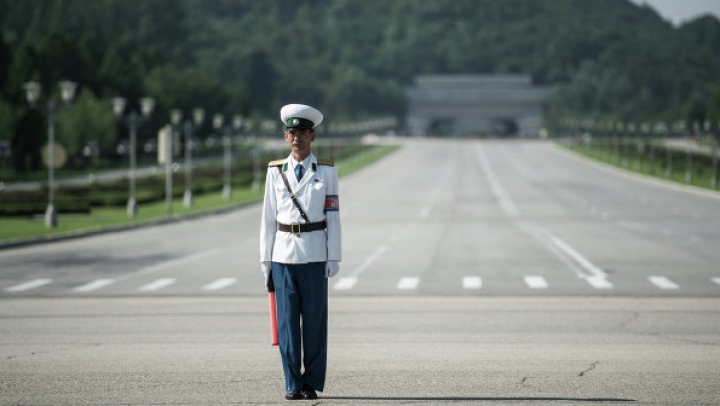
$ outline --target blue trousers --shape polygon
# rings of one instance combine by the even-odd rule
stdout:
[[[272,277],[275,288],[278,326],[278,341],[285,378],[287,391],[299,391],[306,384],[318,391],[323,391],[326,376],[327,358],[328,289],[328,283],[325,274],[325,262],[319,262],[303,264],[288,264],[272,262]]]

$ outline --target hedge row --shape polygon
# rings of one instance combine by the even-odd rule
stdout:
[[[129,180],[126,178],[115,181],[76,186],[64,186],[56,188],[55,197],[55,207],[59,213],[89,213],[93,207],[121,207],[126,205],[129,197]],[[44,214],[48,203],[48,191],[46,187],[40,190],[28,191],[0,191],[0,217],[9,216],[28,216]],[[217,192],[221,191],[224,185],[224,167],[220,166],[195,167],[192,174],[192,190],[195,195]],[[140,204],[165,200],[165,173],[158,175],[136,178],[136,202]],[[236,163],[231,174],[231,183],[234,188],[245,187],[252,183],[254,174],[252,159],[247,157]],[[319,145],[314,149],[315,155],[321,158],[330,157],[337,161],[348,157],[358,152],[357,144],[339,146]],[[185,177],[183,173],[173,175],[173,197],[181,197],[185,190]],[[260,159],[261,163],[285,157],[283,154],[274,153],[264,154]]]
[[[67,186],[57,187],[55,194],[55,206],[57,211],[63,213],[89,213],[93,207],[121,207],[127,204],[129,196],[129,183],[128,178],[112,182],[80,186]],[[46,187],[40,190],[26,191],[8,191],[0,192],[0,216],[31,216],[45,213],[48,202],[48,192]],[[150,177],[138,178],[136,184],[136,200],[139,204],[165,200],[165,177],[160,175]],[[192,192],[197,195],[221,191],[224,185],[224,172],[208,171],[193,172]],[[231,183],[233,187],[245,187],[252,181],[252,172],[246,171],[241,172],[237,171],[231,175]],[[185,176],[173,176],[173,196],[181,196],[185,190]]]

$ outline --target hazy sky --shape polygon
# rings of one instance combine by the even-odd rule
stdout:
[[[720,19],[720,0],[630,0],[638,4],[647,4],[652,7],[664,18],[673,22],[676,26],[683,22],[703,14],[711,14]]]

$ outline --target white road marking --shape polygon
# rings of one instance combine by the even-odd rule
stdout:
[[[720,285],[720,277],[715,277],[711,278],[713,282],[719,285]]]
[[[415,277],[405,277],[401,278],[397,285],[397,289],[400,290],[412,290],[416,288],[419,283],[419,278]]]
[[[93,281],[77,287],[72,290],[80,292],[86,292],[99,289],[114,283],[116,281],[113,279],[98,279]]]
[[[465,276],[462,281],[462,282],[463,289],[480,289],[482,286],[482,282],[481,277],[477,276]]]
[[[353,277],[351,276],[349,277],[343,277],[338,280],[334,285],[333,288],[337,290],[349,290],[353,288],[357,281],[357,277]]]
[[[52,279],[42,278],[44,279],[35,279],[31,281],[21,284],[10,287],[5,289],[6,292],[17,292],[24,291],[36,288],[52,283]]]
[[[612,284],[605,279],[607,275],[566,243],[553,235],[548,231],[532,223],[520,222],[516,222],[521,228],[545,244],[554,254],[571,268],[580,278],[584,279],[594,287],[598,289],[607,289],[612,288]],[[503,211],[508,218],[515,219],[521,215],[520,211],[515,203],[495,175],[482,149],[478,147],[478,157],[483,171],[490,186],[492,192],[498,201]],[[587,207],[587,202],[582,200],[581,204]]]
[[[115,283],[117,279],[97,279],[88,283],[72,288],[76,292],[87,292],[101,289]],[[52,279],[37,279],[5,289],[6,292],[19,292],[41,287],[52,283]],[[680,286],[665,276],[649,276],[648,280],[655,286],[664,290],[678,290]],[[549,284],[543,276],[535,275],[529,275],[522,278],[529,289],[549,289]],[[224,289],[238,282],[238,278],[221,278],[201,287],[207,291],[215,291]],[[596,289],[612,289],[613,285],[603,276],[586,275],[581,278]],[[162,289],[176,283],[176,278],[162,278],[138,288],[141,291],[154,291]],[[346,276],[338,279],[332,288],[340,291],[353,289],[360,278],[354,276]],[[483,283],[481,276],[464,276],[461,281],[463,290],[482,289]],[[402,277],[395,288],[401,290],[415,290],[419,284],[421,278],[413,277]],[[720,286],[720,277],[711,277],[711,282]]]
[[[661,289],[668,290],[674,290],[679,288],[679,285],[678,285],[667,278],[662,276],[649,276],[648,278],[651,283],[655,285]]]
[[[605,278],[606,274],[578,252],[569,245],[562,240],[552,235],[551,239],[552,243],[558,247],[562,251],[581,265],[584,269],[590,273],[589,277],[600,278]]]
[[[518,224],[521,228],[540,241],[544,243],[549,250],[574,271],[579,278],[583,279],[596,289],[610,289],[614,287],[607,279],[607,274],[562,240],[554,236],[550,232],[535,224],[522,222]]]
[[[351,272],[350,272],[349,276],[356,277],[360,275],[363,272],[374,262],[388,249],[386,245],[382,245],[371,254],[361,265],[356,268]]]
[[[443,167],[443,171],[440,175],[438,181],[434,183],[436,186],[431,197],[426,201],[428,202],[426,206],[422,208],[419,214],[419,218],[423,220],[427,219],[431,213],[433,208],[439,197],[442,193],[442,190],[438,185],[442,186],[447,184],[452,175],[452,168],[449,164]]]
[[[512,218],[518,217],[521,214],[515,203],[502,186],[496,177],[482,149],[478,148],[478,157],[484,174],[489,184],[492,191],[499,203],[503,211],[507,217]]]
[[[214,248],[195,253],[187,256],[167,261],[148,267],[144,268],[126,275],[116,278],[118,280],[123,280],[140,275],[144,275],[153,273],[170,267],[184,262],[196,260],[220,252],[218,248]]]
[[[595,289],[612,289],[613,285],[604,278],[606,277],[594,276],[587,276],[582,278]]]
[[[143,291],[155,291],[166,287],[175,283],[177,281],[172,278],[161,278],[149,284],[141,286],[138,290]]]
[[[232,285],[237,282],[237,278],[221,278],[203,287],[203,290],[220,290]]]
[[[548,288],[548,284],[545,279],[541,276],[525,276],[524,279],[529,288],[534,289],[546,289]]]

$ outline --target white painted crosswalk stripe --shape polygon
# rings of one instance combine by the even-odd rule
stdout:
[[[402,277],[398,283],[397,288],[399,290],[412,290],[416,288],[419,283],[419,278],[415,277]]]
[[[661,289],[668,290],[674,290],[679,288],[679,285],[678,285],[667,278],[662,276],[651,276],[648,278],[650,282]]]
[[[334,285],[334,289],[339,290],[348,290],[353,288],[357,281],[357,277],[343,277],[338,280]]]
[[[172,278],[163,278],[155,281],[149,284],[144,285],[139,288],[140,291],[154,291],[162,289],[170,285],[175,284],[176,280]]]
[[[482,286],[482,281],[481,277],[477,276],[465,276],[462,281],[463,290],[464,289],[480,289]]]
[[[525,283],[527,284],[529,288],[534,289],[546,289],[548,288],[548,284],[546,280],[541,276],[525,276],[524,279]]]
[[[225,288],[237,282],[237,278],[221,278],[203,287],[203,290],[220,290]]]
[[[113,279],[98,279],[93,281],[77,287],[72,290],[79,292],[86,292],[95,290],[100,289],[104,287],[114,283],[116,281]]]
[[[76,293],[97,291],[118,283],[120,279],[100,278],[69,289]],[[50,278],[38,278],[3,289],[7,293],[29,291],[53,284],[54,280]],[[198,285],[196,289],[201,289],[205,291],[220,291],[238,283],[239,279],[231,277],[219,278],[204,285]],[[667,277],[656,275],[646,277],[652,287],[669,291],[682,289],[680,285]],[[551,289],[552,287],[544,275],[525,275],[522,279],[526,288],[534,290]],[[476,290],[483,289],[488,279],[477,275],[467,275],[460,278],[462,290]],[[157,291],[168,287],[179,282],[174,278],[162,278],[141,286],[137,289],[144,292]],[[332,288],[337,291],[347,291],[358,288],[359,276],[345,276],[337,279]],[[585,275],[580,279],[596,289],[613,289],[614,285],[604,276],[591,276]],[[404,277],[399,279],[395,287],[398,290],[408,291],[417,289],[421,281],[420,277]],[[720,276],[708,278],[713,285],[720,286]],[[369,287],[374,286],[370,281]],[[490,284],[494,284],[491,279]]]
[[[613,287],[612,283],[609,282],[605,277],[601,276],[587,276],[583,279],[595,289],[612,289]]]
[[[41,279],[35,279],[28,282],[10,287],[5,289],[5,291],[10,292],[17,292],[24,291],[37,288],[52,283],[52,279],[43,278]]]

